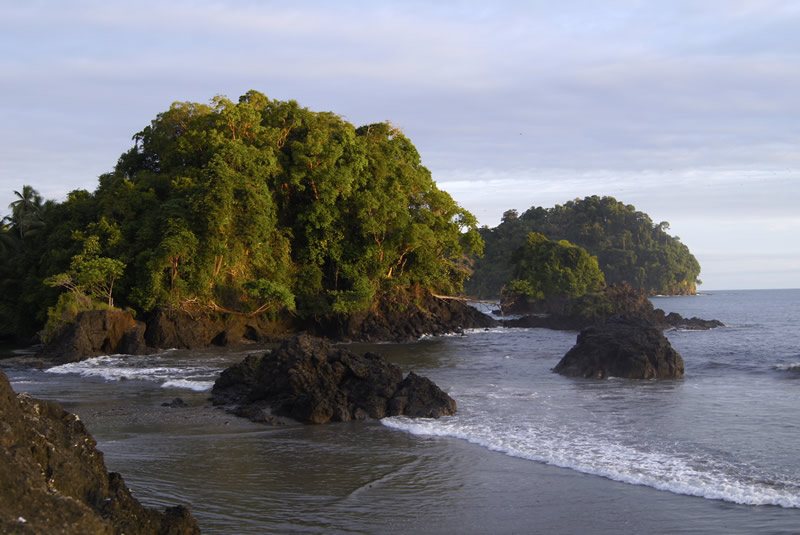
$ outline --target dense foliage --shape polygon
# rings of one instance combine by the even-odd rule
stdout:
[[[552,241],[539,232],[530,232],[527,237],[525,243],[512,254],[513,278],[503,289],[510,293],[520,295],[530,300],[542,300],[556,298],[574,298],[601,289],[604,284],[604,277],[598,265],[596,257],[589,255],[586,250],[565,240]]]
[[[458,292],[469,271],[469,258],[483,249],[475,218],[437,188],[411,141],[387,122],[357,128],[333,113],[313,112],[292,101],[276,101],[252,90],[235,102],[219,96],[209,104],[175,103],[134,137],[135,146],[121,156],[113,172],[101,176],[96,192],[73,191],[63,203],[44,202],[34,190],[26,185],[3,224],[0,239],[0,334],[28,334],[39,328],[64,289],[73,294],[72,305],[88,297],[93,306],[113,303],[145,312],[162,305],[250,314],[293,310],[306,317],[365,310],[382,291],[399,286],[417,285],[439,292]]]
[[[696,290],[701,266],[679,238],[668,235],[669,224],[665,222],[656,224],[644,213],[611,197],[590,196],[550,208],[533,207],[520,215],[514,210],[507,211],[498,227],[480,229],[485,242],[485,255],[475,264],[475,271],[467,286],[468,294],[489,299],[500,295],[501,288],[514,277],[512,255],[525,241],[530,232],[539,232],[553,240],[568,240],[596,256],[608,284],[627,283],[650,294],[693,294]]]

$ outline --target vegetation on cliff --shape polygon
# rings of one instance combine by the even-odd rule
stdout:
[[[469,294],[483,298],[491,298],[499,296],[504,285],[514,278],[514,254],[525,242],[530,232],[538,232],[552,240],[566,240],[585,249],[597,258],[607,284],[625,283],[651,294],[694,294],[701,267],[686,245],[676,237],[668,235],[669,224],[665,222],[654,224],[648,215],[611,197],[590,196],[550,208],[533,207],[520,215],[514,210],[506,211],[501,222],[496,228],[482,228],[480,232],[485,242],[485,255],[476,262],[474,274],[465,287]]]
[[[397,287],[421,287],[439,293],[459,292],[468,273],[470,258],[483,250],[476,219],[437,187],[412,143],[396,128],[385,122],[357,128],[333,113],[311,111],[292,101],[276,101],[252,90],[235,102],[216,96],[209,105],[185,102],[175,103],[134,136],[134,146],[120,157],[113,171],[100,177],[96,191],[73,190],[64,202],[44,201],[32,187],[25,185],[0,228],[0,335],[29,335],[42,327],[50,310],[50,322],[62,322],[79,311],[116,305],[145,312],[164,305],[181,310],[210,310],[250,315],[292,310],[302,317],[322,317],[368,310],[382,293]]]
[[[530,232],[523,244],[512,254],[513,278],[503,288],[503,302],[523,300],[526,305],[531,302],[560,300],[579,297],[601,289],[604,285],[604,278],[596,257],[592,256],[584,249],[564,240],[552,241],[539,232]]]

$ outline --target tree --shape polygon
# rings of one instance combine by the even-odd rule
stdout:
[[[524,243],[529,232],[539,232],[554,240],[567,240],[586,249],[591,254],[597,256],[599,265],[608,284],[627,283],[648,293],[671,294],[695,293],[701,267],[687,247],[675,237],[667,235],[669,224],[663,221],[657,225],[644,213],[611,197],[590,196],[550,208],[532,207],[516,218],[510,211],[505,213],[501,223],[494,229],[482,229],[481,233],[486,243],[486,255],[476,263],[475,272],[467,287],[468,292],[479,297],[496,297],[510,274],[513,252]]]
[[[43,202],[31,187],[19,192],[0,240],[13,254],[0,263],[0,335],[27,325],[38,328],[50,310],[120,305],[146,312],[163,305],[193,311],[222,311],[241,314],[293,312],[304,318],[366,311],[390,292],[424,289],[440,293],[459,293],[483,244],[474,217],[438,188],[411,141],[388,122],[356,127],[334,113],[312,111],[293,101],[276,101],[251,90],[236,101],[219,96],[207,104],[176,102],[133,136],[133,146],[120,156],[113,171],[101,176],[96,191],[72,191],[64,203]],[[49,230],[36,234],[33,213]],[[19,231],[24,231],[25,247],[20,246]]]
[[[114,306],[113,295],[114,283],[124,273],[125,265],[118,260],[100,256],[100,242],[98,236],[93,235],[85,238],[82,251],[73,257],[68,271],[54,275],[45,280],[46,285],[65,288],[76,296],[78,301],[85,302],[85,297],[102,302],[110,308]]]
[[[508,292],[521,294],[530,300],[543,300],[563,298],[575,298],[602,288],[605,281],[596,259],[585,250],[565,240],[555,241],[550,240],[541,233],[530,232],[525,244],[516,251],[513,256],[514,276],[507,289]]]

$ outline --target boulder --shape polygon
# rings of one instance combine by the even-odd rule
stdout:
[[[79,312],[74,322],[64,327],[50,343],[44,346],[38,356],[50,359],[59,364],[78,361],[94,356],[118,353],[146,353],[147,349],[144,343],[144,324],[135,320],[130,312],[116,309]]]
[[[179,535],[200,533],[197,523],[185,507],[174,507],[162,512],[142,506],[132,495],[119,474],[107,472],[101,452],[96,449],[96,443],[76,416],[63,410],[57,403],[39,400],[14,393],[5,375],[0,371],[0,533],[127,534],[160,534]]]
[[[617,377],[635,379],[674,379],[684,377],[684,364],[682,358],[672,347],[659,328],[640,318],[623,316],[613,316],[603,324],[587,328],[579,333],[576,345],[562,358],[553,371],[562,375],[574,377],[595,378]]]
[[[283,343],[277,350],[261,355],[250,355],[240,363],[224,370],[212,389],[212,401],[217,405],[237,404],[232,413],[261,422],[271,422],[270,415],[292,418],[304,423],[318,424],[334,421],[346,421],[400,415],[434,417],[455,414],[456,402],[429,380],[412,373],[404,379],[402,370],[373,353],[358,355],[344,348],[334,347],[324,340],[306,335],[299,335]]]

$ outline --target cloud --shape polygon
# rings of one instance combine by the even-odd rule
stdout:
[[[406,131],[441,184],[486,222],[496,221],[505,208],[552,204],[588,194],[613,194],[672,224],[694,249],[710,250],[711,228],[723,225],[726,210],[766,234],[782,236],[796,225],[788,214],[800,201],[796,178],[800,175],[800,99],[800,38],[800,5],[790,1],[756,0],[569,2],[308,2],[300,3],[210,0],[130,3],[94,0],[71,2],[0,2],[0,75],[4,98],[0,105],[0,209],[11,201],[11,191],[27,181],[56,198],[77,187],[94,188],[96,176],[109,170],[137,132],[174,100],[206,101],[219,92],[234,98],[253,87],[281,100],[292,98],[313,109],[335,111],[358,125],[388,119]],[[761,249],[764,241],[742,231],[747,238],[727,247]]]

